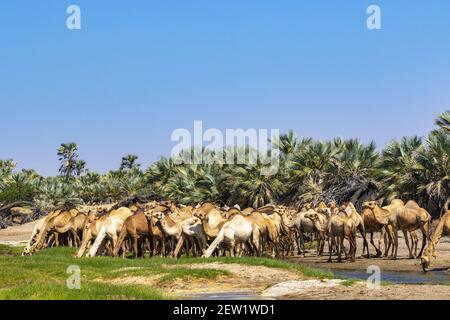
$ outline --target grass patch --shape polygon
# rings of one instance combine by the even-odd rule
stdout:
[[[11,300],[15,299],[22,300],[134,300],[138,299],[155,300],[160,300],[166,297],[156,290],[144,286],[132,285],[115,285],[93,282],[87,282],[82,284],[80,289],[68,289],[65,284],[39,284],[21,285],[12,288],[0,289],[0,299],[5,300]]]
[[[226,257],[202,259],[198,258],[182,258],[178,260],[158,257],[139,259],[127,259],[106,257],[86,258],[77,259],[73,257],[77,249],[64,247],[45,249],[34,255],[25,257],[20,256],[22,249],[1,245],[0,250],[0,299],[102,299],[157,299],[172,298],[161,292],[161,286],[166,286],[179,279],[205,279],[212,280],[221,276],[231,276],[230,272],[213,268],[201,269],[194,269],[182,266],[189,264],[200,264],[217,262],[277,268],[295,272],[307,278],[316,278],[322,279],[333,278],[333,274],[285,261],[267,258],[247,257],[236,258],[232,257]],[[115,283],[111,284],[108,280],[125,278],[135,276],[156,277],[156,285],[127,285]],[[81,271],[81,290],[71,290],[66,287],[66,280],[71,274],[67,273],[68,266],[77,265]]]
[[[346,279],[341,282],[341,285],[349,287],[355,284],[356,283],[362,281],[359,279],[349,278],[351,279]]]

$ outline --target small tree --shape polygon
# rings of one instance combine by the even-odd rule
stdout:
[[[75,174],[76,170],[76,164],[78,157],[78,147],[76,143],[70,142],[72,143],[64,143],[58,148],[57,153],[59,157],[59,161],[61,162],[60,169],[59,168],[60,175],[64,177],[64,181],[67,183],[70,178]]]
[[[121,172],[123,170],[129,170],[136,169],[140,168],[140,164],[137,163],[138,157],[138,156],[131,154],[125,155],[127,156],[122,157],[120,168]]]

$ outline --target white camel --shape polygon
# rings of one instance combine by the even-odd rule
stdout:
[[[203,257],[207,258],[211,256],[216,249],[223,243],[227,244],[230,249],[232,255],[235,256],[235,249],[239,248],[241,244],[250,244],[255,252],[258,253],[259,249],[259,240],[260,236],[258,227],[253,223],[249,221],[244,217],[240,215],[235,215],[229,222],[225,223],[216,238],[208,248],[204,254]]]
[[[128,208],[124,207],[118,209],[115,213],[107,218],[102,224],[99,232],[96,238],[94,243],[88,253],[86,257],[93,257],[100,253],[104,247],[108,239],[112,241],[112,247],[113,249],[118,239],[118,235],[126,218],[132,215],[134,213]]]

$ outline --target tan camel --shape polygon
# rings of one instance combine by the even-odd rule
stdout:
[[[381,223],[376,219],[376,215],[389,215],[389,211],[385,209],[379,207],[375,201],[369,201],[363,203],[363,209],[361,213],[361,216],[363,220],[366,232],[370,233],[370,242],[377,252],[375,257],[379,257],[383,254],[381,250],[383,241],[389,241],[385,243],[385,256],[387,256],[388,252],[393,240],[392,232],[386,229],[391,227]],[[375,232],[380,232],[380,237],[378,241],[378,246],[375,245],[373,237]],[[363,256],[367,249],[367,258],[370,258],[370,254],[369,245],[363,247]]]
[[[46,228],[46,226],[50,220],[58,215],[63,211],[60,210],[54,210],[49,213],[46,217],[40,220],[39,221],[34,228],[31,236],[30,239],[25,247],[23,252],[22,255],[30,255],[31,253],[31,248],[36,244],[36,240],[40,232]]]
[[[450,236],[450,210],[447,208],[444,215],[440,219],[438,224],[433,234],[430,242],[421,257],[421,264],[424,272],[428,272],[431,264],[431,259],[436,257],[436,247],[440,240],[443,235]]]
[[[300,221],[299,234],[300,232],[300,243],[301,247],[299,247],[302,251],[304,257],[306,254],[305,243],[304,239],[303,234],[311,234],[315,236],[317,240],[317,255],[322,256],[324,250],[326,233],[322,226],[326,225],[328,220],[326,215],[311,209],[306,212],[300,214],[304,215]]]
[[[223,226],[228,220],[224,218],[219,210],[214,207],[207,211],[197,212],[194,211],[194,215],[200,218],[202,222],[203,228],[207,237],[207,240],[212,241],[216,238],[220,231]]]
[[[111,211],[105,219],[101,221],[96,225],[96,229],[99,230],[94,242],[91,247],[86,257],[93,257],[97,255],[102,253],[108,239],[111,243],[111,247],[114,248],[118,238],[118,235],[121,230],[123,224],[126,219],[134,213],[127,207],[122,207],[115,210]]]
[[[166,240],[165,235],[159,223],[158,224],[158,220],[155,216],[149,215],[146,211],[146,215],[149,223],[149,229],[151,236],[151,246],[150,244],[151,251],[150,255],[153,256],[157,254],[158,254],[158,246],[159,248],[160,256],[163,257],[166,253],[166,248],[165,244]]]
[[[123,246],[124,242],[127,237],[131,239],[134,257],[136,258],[143,255],[140,251],[138,247],[138,243],[140,239],[144,241],[144,245],[147,238],[151,244],[151,234],[149,224],[147,217],[144,212],[144,210],[140,209],[131,216],[126,219],[123,224],[121,229],[116,243],[114,249],[113,255],[118,257],[120,249],[124,247]],[[150,255],[152,254],[152,250],[150,248]]]
[[[260,246],[259,241],[260,237],[257,225],[248,220],[244,217],[240,215],[236,215],[229,221],[224,224],[216,238],[208,248],[203,256],[204,257],[210,257],[217,248],[224,242],[231,250],[231,255],[235,256],[236,253],[240,255],[239,249],[241,244],[245,244],[250,245],[252,250],[258,255]]]
[[[328,235],[329,239],[329,257],[328,262],[332,262],[332,252],[331,248],[336,247],[338,256],[338,262],[342,262],[342,250],[345,254],[344,239],[348,240],[350,244],[350,249],[349,253],[351,261],[355,261],[356,249],[356,232],[357,228],[356,223],[353,216],[353,212],[352,208],[347,206],[344,211],[340,211],[339,214],[332,215],[328,221],[326,231]],[[322,226],[317,225],[318,229]]]
[[[49,219],[42,227],[42,228],[37,236],[35,244],[30,248],[30,254],[34,253],[42,249],[45,245],[46,240],[51,233],[54,233],[55,243],[58,247],[59,243],[59,235],[67,233],[72,230],[72,224],[69,224],[70,221],[79,214],[86,215],[80,213],[76,210],[71,210],[67,211],[63,211]],[[76,239],[71,239],[70,244],[71,246]],[[74,234],[70,233],[70,237]]]
[[[409,258],[414,259],[413,249],[410,245],[409,237],[410,233],[419,230],[421,231],[423,236],[422,247],[419,256],[421,256],[426,245],[427,238],[429,238],[429,233],[431,222],[431,215],[424,209],[419,207],[415,201],[409,201],[402,207],[400,200],[396,200],[391,205],[380,209],[376,203],[372,204],[374,214],[377,221],[385,226],[389,226],[392,233],[393,241],[393,258],[397,259],[398,243],[398,231],[401,230],[403,232],[405,240],[409,253]]]
[[[76,258],[80,258],[83,256],[87,249],[89,249],[91,245],[96,238],[102,226],[105,221],[113,211],[106,212],[106,213],[101,210],[99,216],[97,211],[92,210],[88,215],[89,218],[84,227],[82,235],[82,239],[81,244],[77,253],[75,256]]]
[[[200,255],[204,254],[208,246],[207,241],[207,236],[204,230],[202,222],[200,218],[196,217],[191,217],[181,222],[182,233],[180,238],[175,249],[174,257],[178,257],[180,252],[181,248],[185,241],[188,241],[191,245],[193,252],[194,256]],[[186,245],[185,250],[187,250],[186,254],[189,255],[189,250]]]
[[[352,202],[342,203],[340,210],[340,212],[341,216],[344,212],[354,221],[356,227],[363,239],[363,247],[369,248],[368,247],[368,242],[366,238],[366,235],[364,222],[361,216],[357,211],[355,207]],[[356,241],[355,243],[355,253],[356,251]],[[351,212],[350,216],[349,214]]]
[[[170,241],[170,248],[171,256],[173,257],[175,253],[176,247],[182,236],[182,227],[181,223],[184,219],[179,220],[175,217],[168,214],[166,210],[153,213],[154,217],[156,217],[161,228],[166,237],[168,237]]]

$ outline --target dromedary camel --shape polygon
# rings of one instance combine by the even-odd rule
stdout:
[[[329,239],[329,257],[328,262],[332,262],[332,252],[331,248],[336,247],[338,256],[338,262],[342,262],[342,250],[345,254],[344,239],[348,240],[350,244],[350,249],[349,253],[351,261],[355,261],[356,249],[356,232],[357,228],[356,223],[353,217],[352,207],[347,207],[345,210],[331,216],[327,224],[327,232]]]
[[[134,213],[127,207],[122,207],[109,214],[107,218],[103,222],[94,243],[86,256],[93,257],[102,252],[104,247],[106,244],[106,240],[110,240],[113,248],[114,248],[117,241],[118,235],[121,229],[124,222],[127,218]]]
[[[386,210],[387,211],[381,214],[390,214],[388,210],[379,208],[375,201],[363,202],[363,209],[361,213],[365,228],[365,231],[370,233],[370,242],[377,252],[375,257],[380,257],[382,254],[382,242],[386,240],[390,242],[385,244],[385,256],[389,255],[388,254],[389,248],[393,240],[392,235],[392,232],[386,229],[391,227],[381,223],[376,219],[375,212],[376,210],[378,215],[381,213],[377,212]],[[378,246],[375,245],[373,237],[375,232],[380,232],[380,237],[378,241]],[[363,256],[367,249],[367,258],[370,258],[370,254],[369,245],[363,247]]]
[[[428,271],[430,267],[432,257],[436,258],[436,247],[440,240],[443,235],[450,236],[450,211],[448,208],[448,202],[447,202],[443,216],[441,217],[437,226],[433,234],[430,242],[421,257],[421,263],[424,273]]]
[[[151,234],[149,226],[149,222],[143,210],[139,210],[131,216],[130,216],[125,220],[119,233],[118,239],[115,245],[113,255],[118,256],[123,244],[127,237],[129,237],[132,245],[134,256],[136,258],[143,255],[138,245],[139,240],[143,240],[144,244],[146,239],[148,239],[150,245],[151,243]],[[150,255],[153,253],[150,247]]]
[[[69,244],[72,245],[76,242],[76,237],[72,238],[74,235],[72,231],[73,224],[69,223],[73,220],[71,219],[81,215],[86,216],[85,214],[80,212],[76,210],[70,210],[61,212],[57,215],[49,219],[44,225],[40,231],[36,239],[36,243],[32,247],[30,250],[30,254],[36,252],[43,248],[49,234],[54,233],[55,241],[56,245],[59,245],[59,235],[69,233],[68,235],[70,238]]]
[[[422,247],[419,256],[421,256],[426,245],[427,238],[429,238],[429,233],[431,222],[431,215],[424,209],[419,207],[415,201],[409,201],[402,207],[400,200],[395,200],[390,206],[379,208],[376,203],[372,203],[373,212],[374,212],[376,220],[380,223],[391,228],[392,232],[394,247],[393,259],[397,259],[398,243],[398,230],[400,230],[404,233],[405,242],[408,248],[410,259],[414,259],[413,249],[410,245],[408,234],[417,230],[421,231],[423,236]]]
[[[255,253],[259,255],[259,250],[260,246],[259,241],[260,236],[259,233],[259,229],[257,225],[248,220],[244,217],[240,215],[235,215],[230,221],[225,223],[218,234],[216,238],[208,248],[203,256],[204,257],[210,257],[217,248],[223,243],[227,244],[231,251],[231,255],[234,256],[235,255],[235,251],[239,246],[241,244],[246,244],[250,245]]]
[[[49,220],[58,215],[61,213],[61,210],[54,210],[56,211],[52,211],[44,218],[40,219],[34,228],[31,236],[30,239],[24,249],[22,254],[23,256],[31,254],[31,250],[32,248],[36,243],[37,238],[39,234],[45,227],[48,223]]]
[[[361,216],[357,211],[355,207],[352,202],[342,203],[340,214],[342,215],[344,212],[354,221],[356,229],[358,230],[363,239],[363,246],[368,247],[368,242],[367,242],[365,229],[364,222]],[[355,253],[356,251],[356,241],[355,243]]]
[[[181,248],[185,241],[191,242],[194,256],[204,254],[207,247],[207,236],[204,230],[202,222],[200,218],[196,217],[191,217],[181,222],[182,233],[174,252],[174,257],[178,258]],[[187,250],[186,254],[189,255],[189,250],[187,246],[184,248]]]

